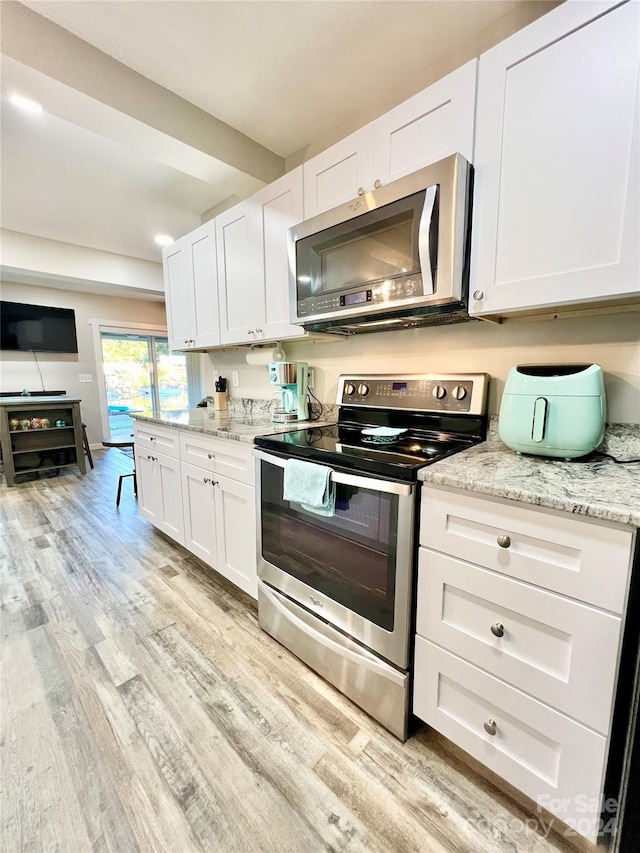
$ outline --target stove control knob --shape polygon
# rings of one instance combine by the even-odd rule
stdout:
[[[366,384],[362,383],[360,385],[359,383],[357,390],[359,395],[365,397],[369,394],[369,388]]]
[[[432,391],[432,396],[437,399],[442,400],[446,395],[446,390],[443,386],[436,385]]]
[[[355,392],[355,386],[351,383],[346,383],[344,387],[344,392],[345,396],[352,396]]]
[[[467,395],[467,389],[463,386],[454,386],[451,393],[455,400],[463,400]]]

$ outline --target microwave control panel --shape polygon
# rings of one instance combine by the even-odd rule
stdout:
[[[352,309],[367,305],[378,306],[421,297],[423,293],[422,274],[413,274],[364,285],[359,289],[351,289],[347,292],[322,294],[297,301],[297,308],[298,318],[317,318],[335,312],[347,312]]]
[[[339,380],[337,405],[376,408],[439,412],[444,413],[481,414],[485,412],[488,378],[486,374],[454,374],[433,375],[429,374],[398,377],[386,376],[341,376]]]

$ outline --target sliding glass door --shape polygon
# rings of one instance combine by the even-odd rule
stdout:
[[[100,335],[108,411],[109,432],[113,436],[127,436],[133,433],[133,421],[129,414],[138,413],[158,415],[162,413],[187,411],[189,407],[186,359],[184,354],[170,352],[167,337],[133,333],[101,331]]]

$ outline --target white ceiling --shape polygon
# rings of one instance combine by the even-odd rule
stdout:
[[[50,0],[12,4],[1,3],[20,19],[13,36],[2,39],[2,192],[0,214],[3,228],[149,260],[161,258],[151,239],[158,231],[176,236],[195,228],[204,212],[230,198],[242,198],[262,185],[275,168],[283,171],[285,158],[300,159],[323,139],[339,138],[338,129],[353,130],[557,4],[516,0],[294,0],[92,0]],[[14,91],[43,100],[45,112],[39,116],[17,111],[6,99]],[[243,133],[219,144],[216,134],[228,132],[212,116]],[[100,65],[100,57],[88,44],[127,67]],[[143,76],[124,86],[120,73],[129,69]],[[150,80],[167,90],[151,89],[143,90]],[[69,33],[88,43],[83,47]]]

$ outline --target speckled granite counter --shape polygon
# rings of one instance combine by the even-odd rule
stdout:
[[[218,437],[253,444],[255,436],[289,432],[315,425],[324,425],[335,421],[302,421],[286,424],[276,424],[272,422],[270,412],[262,410],[254,411],[245,411],[235,408],[227,413],[217,413],[214,417],[210,417],[206,407],[173,414],[169,412],[156,416],[133,413],[132,417],[139,420],[179,429],[186,429]]]
[[[619,464],[595,454],[580,460],[568,462],[540,457],[519,455],[505,446],[498,438],[494,420],[487,442],[419,470],[419,479],[425,482],[512,500],[611,522],[640,527],[640,463]],[[640,427],[613,425],[608,431],[600,450],[622,458],[638,458],[640,454]]]

